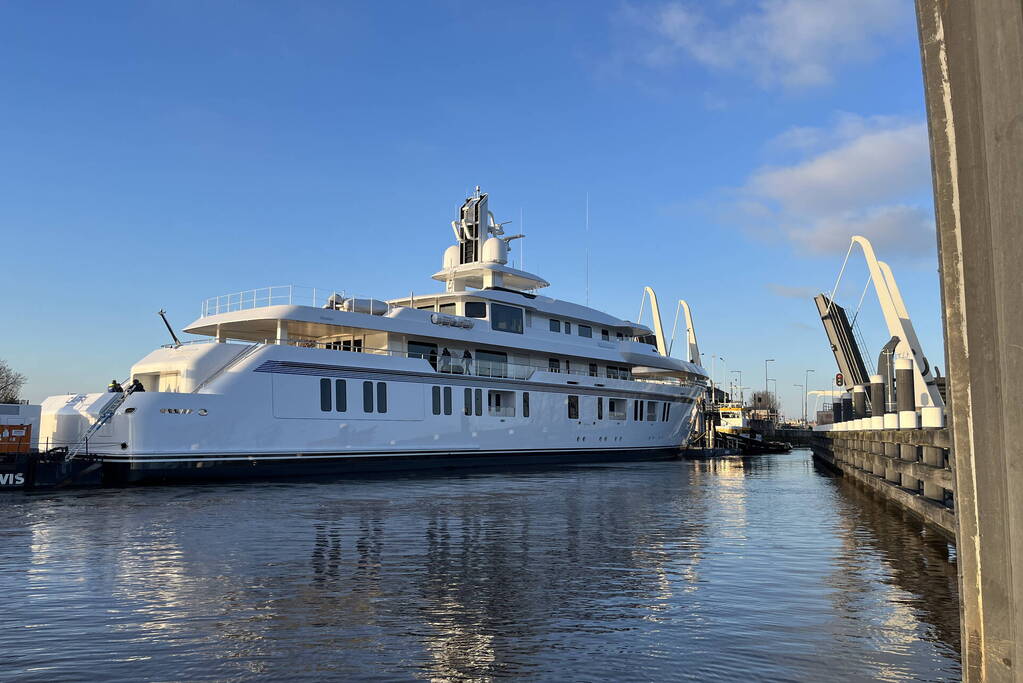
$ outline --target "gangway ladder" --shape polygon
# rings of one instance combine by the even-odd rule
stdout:
[[[106,425],[114,415],[116,411],[125,401],[131,393],[130,391],[125,391],[107,405],[101,412],[98,418],[86,431],[76,444],[69,449],[67,454],[66,461],[70,461],[78,455],[87,445],[88,439]]]

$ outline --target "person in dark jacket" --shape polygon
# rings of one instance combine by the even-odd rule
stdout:
[[[145,389],[141,382],[136,378],[134,378],[128,389],[129,393],[145,392]]]
[[[124,390],[120,383],[114,378],[108,386],[108,393],[123,393]]]

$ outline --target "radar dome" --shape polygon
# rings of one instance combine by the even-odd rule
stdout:
[[[451,245],[444,250],[443,263],[443,269],[448,269],[453,268],[459,265],[459,258],[460,254],[458,245]]]
[[[507,252],[508,248],[506,243],[502,240],[496,237],[491,237],[484,242],[483,249],[483,261],[487,262],[503,264],[507,264]]]

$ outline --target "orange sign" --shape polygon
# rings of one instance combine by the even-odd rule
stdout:
[[[28,453],[30,446],[32,425],[0,425],[0,453]]]

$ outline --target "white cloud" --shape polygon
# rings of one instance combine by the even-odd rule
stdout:
[[[672,2],[656,6],[626,6],[626,16],[653,37],[641,42],[641,59],[650,67],[668,66],[684,55],[712,69],[751,72],[765,86],[806,87],[830,83],[839,67],[846,63],[869,60],[884,48],[885,43],[900,35],[913,36],[911,3],[886,0],[758,0],[751,9],[722,20],[712,17],[703,4],[692,2]]]
[[[804,154],[787,165],[776,165],[753,172],[735,205],[749,223],[756,224],[762,237],[782,236],[799,249],[814,253],[845,252],[851,235],[862,234],[887,254],[930,257],[935,249],[934,224],[930,204],[930,163],[925,124],[886,117],[867,118],[842,116],[832,128],[794,128],[775,139],[783,147],[801,150]]]
[[[896,205],[881,207],[853,214],[822,216],[808,226],[787,229],[786,236],[796,245],[816,253],[842,253],[848,248],[851,236],[860,235],[867,237],[878,251],[884,253],[896,253],[908,249],[911,256],[931,256],[936,248],[934,222],[930,213],[920,207]]]
[[[929,149],[925,123],[915,123],[894,128],[866,131],[836,148],[791,166],[765,169],[755,173],[749,184],[755,195],[778,201],[786,210],[817,213],[856,209],[865,205],[897,199],[928,185],[930,181]]]

